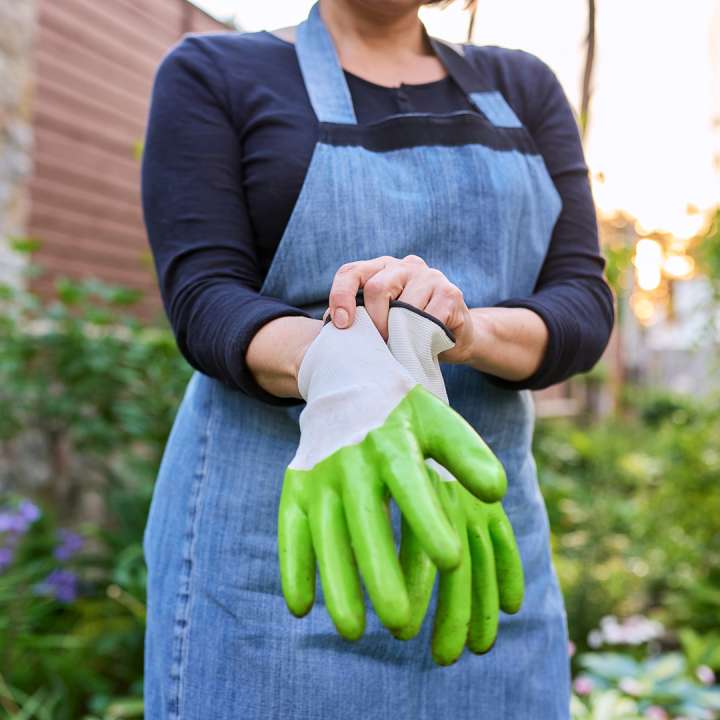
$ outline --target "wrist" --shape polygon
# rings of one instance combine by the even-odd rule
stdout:
[[[300,368],[309,348],[316,339],[323,328],[323,321],[311,320],[298,331],[297,340],[290,354],[290,360],[289,375],[295,387],[298,387],[298,396],[302,397],[299,388],[299,378]]]
[[[485,312],[485,308],[474,308],[469,311],[472,325],[472,341],[465,348],[461,347],[458,352],[460,359],[455,361],[481,370],[485,368],[489,360],[494,345],[498,338],[498,331],[495,321],[491,315]]]
[[[322,321],[311,318],[294,316],[282,316],[268,322],[259,329],[249,344],[245,356],[246,364],[256,383],[265,391],[276,396],[286,398],[301,398],[297,384],[297,370],[306,350],[321,329]]]
[[[480,371],[511,381],[520,381],[530,376],[538,367],[542,359],[548,339],[548,331],[542,318],[532,311],[524,308],[504,307],[496,307],[472,308],[474,335],[471,356],[466,364]]]

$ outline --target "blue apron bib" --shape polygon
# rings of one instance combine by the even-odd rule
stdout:
[[[510,485],[504,504],[518,539],[526,575],[526,599],[518,615],[502,615],[497,643],[487,656],[464,655],[450,668],[435,667],[429,653],[434,598],[420,636],[406,643],[395,640],[381,625],[369,605],[365,637],[351,644],[338,636],[325,609],[320,586],[314,611],[301,621],[290,616],[281,593],[276,550],[277,512],[283,475],[297,445],[299,407],[272,406],[238,392],[197,371],[191,378],[170,434],[157,481],[144,540],[149,572],[145,694],[147,718],[216,719],[362,720],[515,719],[563,720],[568,717],[569,675],[565,611],[550,557],[548,522],[531,451],[533,411],[530,393],[504,390],[492,385],[483,374],[464,366],[442,366],[451,405],[475,427],[504,464]],[[296,50],[306,89],[319,123],[319,135],[302,188],[260,292],[322,315],[335,270],[346,261],[389,255],[418,254],[463,290],[468,307],[487,306],[506,298],[533,292],[562,203],[532,138],[501,95],[463,55],[461,48],[428,37],[441,62],[475,108],[444,114],[397,114],[368,125],[358,125],[336,49],[315,4],[297,31]]]

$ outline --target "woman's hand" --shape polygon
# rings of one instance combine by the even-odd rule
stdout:
[[[359,289],[363,290],[364,304],[371,318],[384,339],[388,339],[388,317],[390,300],[398,300],[414,306],[443,322],[455,334],[456,342],[454,347],[438,356],[443,362],[454,363],[468,362],[473,344],[474,327],[470,312],[464,301],[462,291],[447,279],[442,272],[427,265],[423,259],[415,255],[409,255],[401,259],[390,256],[382,256],[374,259],[347,263],[340,267],[334,278],[329,298],[329,311],[334,325],[341,329],[351,326],[355,318],[356,296]]]

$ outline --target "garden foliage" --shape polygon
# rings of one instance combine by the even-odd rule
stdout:
[[[0,488],[15,488],[0,498],[0,717],[46,720],[141,718],[145,575],[141,540],[152,484],[172,420],[190,373],[166,327],[140,323],[127,312],[135,298],[128,291],[94,282],[60,281],[53,301],[41,302],[34,294],[2,287],[3,312],[0,317],[0,449],[4,461],[14,456],[27,429],[43,437],[41,459],[49,465],[51,481],[23,494],[19,463],[6,463]],[[720,403],[645,393],[628,396],[622,415],[583,426],[576,422],[544,421],[537,426],[536,451],[542,487],[548,506],[556,565],[566,598],[571,636],[576,647],[574,715],[578,718],[712,718],[719,707],[713,672],[720,670],[720,445]],[[89,492],[102,500],[88,516],[80,501]]]

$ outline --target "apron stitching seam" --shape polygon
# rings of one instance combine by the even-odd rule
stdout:
[[[192,597],[191,588],[194,565],[193,558],[196,538],[197,522],[202,500],[203,479],[207,476],[208,456],[214,392],[212,383],[206,411],[207,417],[200,441],[201,454],[199,466],[195,474],[189,508],[183,552],[183,571],[180,588],[177,595],[174,628],[173,652],[170,673],[171,684],[173,688],[173,695],[170,701],[170,715],[177,720],[181,719],[181,700],[183,688],[183,675],[187,659],[187,638],[190,628],[190,617],[192,609]]]

